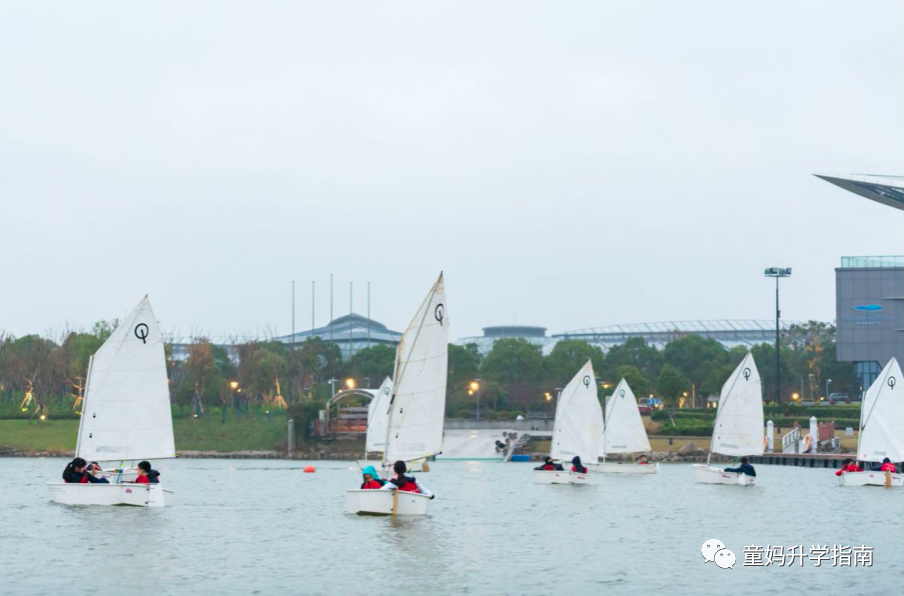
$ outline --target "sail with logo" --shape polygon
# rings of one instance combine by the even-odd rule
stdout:
[[[649,452],[651,448],[635,396],[627,382],[623,377],[612,394],[605,398],[604,421],[600,454],[604,460],[593,470],[604,473],[653,474],[659,471],[659,463],[624,463],[605,460],[608,454],[631,454]]]
[[[534,470],[534,482],[540,484],[585,484],[589,482],[588,474],[579,472],[571,472],[571,461],[575,456],[580,457],[582,464],[595,464],[599,455],[602,436],[603,420],[602,410],[597,393],[597,385],[591,361],[587,362],[563,390],[558,398],[550,454],[551,459],[565,462],[564,470]]]
[[[765,446],[764,439],[764,423],[761,380],[752,353],[747,354],[722,387],[715,419],[709,456],[706,465],[694,465],[697,481],[712,484],[727,484],[754,485],[754,477],[732,472],[728,472],[709,466],[712,453],[738,457],[763,454]]]
[[[69,504],[135,504],[151,506],[164,505],[172,491],[161,489],[159,484],[147,485],[128,484],[135,478],[134,470],[127,470],[124,463],[175,457],[172,420],[163,337],[149,300],[146,295],[90,359],[75,455],[89,462],[119,462],[122,468],[109,476],[110,484],[71,484],[49,483],[53,501]]]
[[[871,467],[878,467],[887,459],[898,467],[904,460],[904,387],[901,383],[902,373],[900,366],[896,359],[892,358],[863,396],[859,429],[857,455],[859,461],[875,464]],[[838,479],[845,486],[876,486],[899,487],[904,486],[904,476],[899,468],[898,472],[870,470],[843,473]]]
[[[404,461],[408,465],[423,461],[441,452],[443,437],[448,359],[448,336],[449,322],[443,276],[442,272],[424,300],[398,344],[391,394],[388,405],[382,463],[384,471],[390,470],[395,461]],[[423,494],[394,491],[362,490],[347,490],[347,512],[368,515],[425,514],[430,497]]]

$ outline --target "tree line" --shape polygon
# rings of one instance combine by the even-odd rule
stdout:
[[[746,346],[727,349],[715,340],[688,333],[671,341],[661,350],[636,337],[606,351],[580,340],[561,340],[547,353],[525,339],[500,338],[484,356],[475,344],[449,346],[447,415],[473,415],[479,395],[482,413],[553,411],[555,391],[565,385],[589,358],[604,392],[625,377],[638,397],[654,395],[670,406],[694,405],[689,398],[697,395],[696,406],[704,405],[706,396],[718,394],[722,384],[747,352]],[[276,340],[237,341],[224,347],[200,337],[183,346],[177,359],[170,344],[166,348],[172,403],[202,417],[210,409],[246,411],[253,406],[282,409],[294,404],[320,404],[352,378],[357,387],[378,387],[384,378],[393,374],[395,351],[391,346],[377,345],[361,350],[343,361],[338,345],[313,337],[293,347]],[[0,388],[4,407],[34,413],[77,409],[84,388],[89,358],[111,334],[116,322],[99,322],[89,330],[70,331],[53,336],[0,336]],[[832,378],[832,391],[860,392],[852,384],[852,366],[835,361],[834,326],[813,322],[785,331],[781,352],[783,402],[795,391],[803,400],[822,395],[825,379]],[[760,372],[767,401],[774,401],[775,350],[771,343],[751,347]]]

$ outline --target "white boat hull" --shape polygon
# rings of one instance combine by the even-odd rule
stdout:
[[[641,464],[622,463],[610,462],[602,462],[595,466],[590,466],[591,470],[601,473],[628,474],[655,474],[659,473],[659,463]]]
[[[851,472],[843,473],[839,478],[839,484],[843,486],[873,486],[886,487],[886,473],[879,471],[865,471],[863,472]],[[896,473],[891,473],[891,487],[900,487],[904,486],[904,474]]]
[[[388,490],[362,489],[349,489],[347,493],[347,513],[362,515],[392,515],[393,501],[393,495],[395,491]],[[430,497],[422,494],[402,491],[398,491],[397,515],[423,515],[427,513]]]
[[[172,491],[164,489],[161,484],[110,484],[94,483],[84,484],[48,483],[51,499],[54,502],[66,505],[134,506],[143,507],[161,507],[171,505]]]
[[[723,470],[709,466],[698,464],[694,464],[696,482],[711,484],[720,484],[731,485],[752,486],[756,484],[755,477],[732,472],[726,472]]]
[[[552,470],[534,470],[534,477],[533,479],[535,484],[567,484],[578,485],[589,484],[589,474],[581,474],[576,472]]]

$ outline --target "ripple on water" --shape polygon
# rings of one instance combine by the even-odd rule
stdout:
[[[699,595],[760,594],[762,586],[806,585],[811,592],[904,593],[904,523],[899,515],[904,501],[902,491],[838,488],[829,470],[760,466],[760,486],[748,489],[694,484],[690,465],[664,465],[660,475],[638,478],[595,475],[596,487],[533,486],[530,464],[438,462],[420,479],[438,494],[426,519],[363,518],[344,514],[344,491],[360,481],[352,462],[333,462],[311,474],[300,473],[305,463],[267,460],[177,460],[160,464],[168,487],[175,490],[175,506],[166,509],[74,508],[49,504],[44,482],[57,478],[65,461],[2,459],[4,477],[18,480],[0,485],[0,551],[5,557],[4,586],[15,586],[14,594],[96,594],[97,573],[122,578],[134,594],[396,594],[402,584],[425,594],[605,594],[688,593]],[[743,568],[744,545],[864,544],[875,547],[874,568]],[[740,559],[732,571],[702,562],[700,545],[709,538],[720,538]],[[144,589],[135,579],[137,570],[153,578],[153,588]]]

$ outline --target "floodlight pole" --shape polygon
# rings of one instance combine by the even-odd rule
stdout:
[[[764,275],[768,277],[774,277],[776,281],[776,337],[775,341],[776,361],[776,391],[775,398],[776,404],[781,404],[781,397],[780,393],[781,389],[780,360],[780,319],[779,296],[779,279],[782,277],[789,277],[791,274],[791,268],[779,268],[774,267],[765,269]]]
[[[781,404],[781,385],[780,381],[781,377],[780,372],[780,319],[779,296],[779,281],[780,277],[776,275],[776,334],[775,345],[776,357],[776,395],[775,393],[776,404]]]

